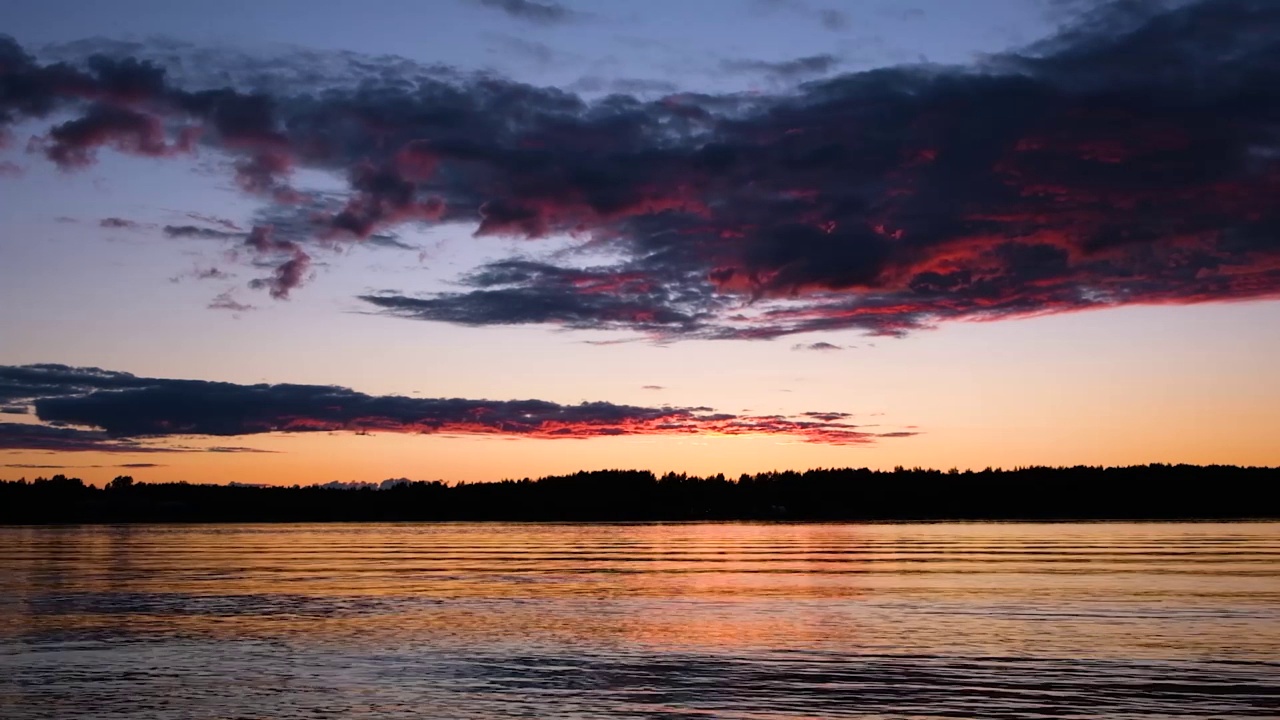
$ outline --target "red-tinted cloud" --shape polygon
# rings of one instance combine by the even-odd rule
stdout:
[[[309,274],[308,239],[359,241],[403,223],[455,223],[484,233],[536,238],[565,234],[622,258],[613,265],[583,269],[512,259],[487,265],[463,277],[462,290],[439,294],[370,293],[365,299],[387,313],[426,320],[477,325],[525,323],[638,331],[658,337],[760,338],[841,327],[893,335],[958,319],[979,321],[1136,304],[1185,304],[1280,297],[1280,44],[1280,4],[1258,0],[1200,0],[1174,4],[1105,5],[1051,39],[971,68],[888,68],[811,83],[788,95],[681,95],[650,102],[617,94],[590,104],[572,93],[496,79],[415,75],[408,85],[389,64],[382,80],[350,88],[298,87],[297,95],[182,89],[146,63],[100,58],[82,67],[40,65],[11,43],[0,47],[0,79],[18,90],[0,98],[0,125],[66,108],[83,114],[52,129],[40,147],[64,168],[83,165],[102,147],[161,157],[189,147],[197,129],[202,142],[236,156],[236,181],[280,211],[309,214],[261,248],[251,242],[256,261],[273,263],[273,275],[254,284],[286,298]],[[294,168],[315,168],[347,177],[351,192],[333,205],[316,209],[286,183]]]
[[[137,111],[106,105],[94,105],[81,117],[56,126],[37,144],[48,158],[63,169],[83,167],[93,162],[100,147],[111,147],[121,152],[152,157],[162,157],[191,151],[196,136],[192,129],[185,129],[170,143],[160,118]]]
[[[6,400],[32,404],[39,420],[60,426],[26,425],[18,432],[0,433],[0,449],[53,449],[58,443],[71,449],[98,447],[114,442],[133,449],[136,439],[196,435],[230,436],[277,432],[384,432],[426,434],[494,435],[554,439],[633,435],[766,435],[824,444],[867,444],[884,435],[857,427],[846,413],[808,413],[798,416],[721,414],[706,408],[641,407],[599,402],[565,405],[537,400],[500,401],[368,395],[341,387],[302,385],[244,385],[188,380],[142,378],[127,374],[61,366],[0,367],[0,381],[8,394]]]
[[[252,281],[250,286],[268,288],[272,297],[279,299],[286,299],[291,291],[302,283],[310,267],[310,257],[297,242],[275,238],[271,226],[254,226],[243,243],[260,257],[279,259],[283,255],[286,259],[280,260],[271,277]]]

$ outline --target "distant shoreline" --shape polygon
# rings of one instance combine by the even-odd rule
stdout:
[[[361,487],[205,485],[178,483],[138,483],[125,475],[98,489],[62,475],[33,481],[0,481],[0,525],[166,523],[468,522],[779,522],[938,523],[977,522],[1036,523],[1111,522],[1266,522],[1280,520],[1280,469],[1225,466],[1147,465],[1124,467],[1025,468],[966,472],[899,468],[889,472],[850,468],[761,473],[730,480],[721,475],[701,477],[630,470],[606,470],[540,478],[464,484],[399,480]]]

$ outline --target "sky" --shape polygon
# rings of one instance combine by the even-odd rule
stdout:
[[[142,480],[295,484],[410,478],[477,481],[609,468],[734,475],[778,469],[1175,463],[1280,465],[1280,202],[1280,5],[1260,0],[720,0],[642,3],[534,0],[171,3],[148,0],[10,0],[0,5],[0,405],[0,478],[71,473],[98,484],[124,473]]]

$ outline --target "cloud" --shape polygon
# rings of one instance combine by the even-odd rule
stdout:
[[[99,220],[99,226],[103,228],[114,229],[136,229],[142,226],[136,221],[115,217],[110,217]]]
[[[803,416],[831,422],[843,420],[846,420],[852,417],[852,414],[844,412],[804,412]]]
[[[499,11],[514,19],[541,25],[553,25],[566,23],[577,19],[579,14],[560,3],[549,0],[536,1],[532,0],[474,0],[478,5]]]
[[[144,387],[148,381],[127,373],[109,371],[93,367],[76,367],[59,364],[35,364],[19,366],[0,366],[0,402],[10,404],[29,401],[35,398],[82,394],[98,390],[108,390]]]
[[[96,469],[107,468],[136,469],[145,469],[166,467],[168,465],[152,463],[127,463],[112,465],[99,465],[41,464],[12,463],[0,465],[2,467],[17,469],[87,469],[92,468]]]
[[[678,86],[670,81],[639,78],[617,78],[609,81],[609,88],[611,92],[623,94],[641,94],[656,93],[669,94],[674,93],[678,90]]]
[[[179,450],[143,444],[129,439],[116,439],[101,431],[23,423],[0,423],[0,450],[16,450],[74,452],[135,453],[174,452]]]
[[[529,324],[638,332],[659,340],[759,338],[846,328],[890,337],[958,321],[987,321],[1133,305],[1226,302],[1280,297],[1280,130],[1279,4],[1253,0],[1201,0],[1170,5],[1144,2],[1098,5],[1045,41],[965,67],[903,66],[835,76],[775,94],[672,94],[647,100],[618,93],[589,102],[571,92],[381,60],[314,55],[312,76],[300,60],[280,63],[290,82],[257,80],[239,59],[209,54],[201,68],[230,72],[231,87],[182,86],[155,65],[119,55],[42,66],[11,41],[0,42],[0,76],[16,91],[0,96],[0,127],[33,118],[74,118],[51,129],[36,146],[63,167],[77,167],[101,147],[164,158],[196,141],[232,156],[240,186],[264,202],[271,242],[246,245],[252,259],[273,269],[254,286],[284,299],[311,276],[308,242],[361,243],[405,224],[454,225],[483,235],[572,239],[612,261],[582,268],[571,254],[501,260],[471,270],[449,293],[370,292],[363,298],[373,312],[462,325]],[[289,185],[302,167],[344,177],[348,190],[335,197],[307,195]],[[743,70],[767,71],[768,62],[745,59]]]
[[[24,169],[20,166],[10,161],[0,161],[0,177],[21,177],[24,173]],[[4,143],[0,143],[0,147],[2,147]]]
[[[422,252],[420,247],[400,241],[396,235],[391,233],[377,233],[369,236],[366,241],[367,246],[403,250],[409,250]]]
[[[226,230],[234,232],[241,232],[241,227],[236,223],[228,219],[196,212],[187,212],[186,215],[190,219],[210,225],[214,225]]]
[[[491,34],[490,38],[499,45],[499,49],[519,58],[545,66],[553,63],[559,54],[547,44],[519,37],[501,34]]]
[[[748,59],[723,60],[720,65],[723,71],[733,73],[759,73],[781,79],[792,79],[827,74],[836,68],[840,63],[839,59],[829,54],[820,54],[776,62]]]
[[[216,267],[208,267],[210,268],[198,269],[195,270],[188,276],[198,280],[223,280],[228,279],[232,276]]]
[[[194,135],[189,132],[182,133],[174,143],[168,143],[166,131],[159,119],[155,116],[106,104],[94,104],[82,117],[54,126],[47,136],[32,146],[41,149],[46,157],[64,170],[83,167],[94,163],[98,148],[112,147],[122,152],[149,157],[163,157],[189,151],[193,147]]]
[[[712,301],[704,293],[658,282],[652,274],[639,270],[630,272],[617,268],[569,269],[532,261],[510,260],[487,264],[460,282],[476,289],[465,292],[442,293],[414,298],[391,294],[366,295],[360,298],[389,314],[472,326],[538,324],[555,324],[572,328],[644,329],[658,334],[695,328],[709,316],[706,308]]]
[[[765,12],[784,11],[816,20],[823,29],[834,32],[849,28],[850,18],[846,12],[833,8],[815,8],[802,0],[755,0],[752,4],[755,10]]]
[[[245,232],[220,229],[216,229],[191,225],[165,225],[162,230],[163,234],[168,238],[223,239],[242,239],[248,236]]]
[[[847,14],[839,10],[829,8],[818,10],[820,24],[826,29],[832,31],[840,31],[848,28],[850,24],[850,20]]]
[[[665,387],[660,385],[643,385],[641,389],[653,391],[660,391],[665,389]]]
[[[271,223],[254,226],[249,232],[188,225],[165,225],[162,231],[167,238],[183,239],[237,240],[261,263],[273,268],[273,274],[269,277],[250,280],[249,287],[269,290],[272,298],[286,299],[290,292],[303,284],[311,268],[311,255],[303,248],[301,239],[283,239],[284,234],[302,239],[310,229],[307,220],[300,223],[282,214],[276,217],[279,224]],[[370,233],[365,241],[369,247],[415,250],[419,248],[399,241],[391,233]],[[223,293],[210,302],[210,309],[244,310],[253,308],[229,300],[229,293]],[[231,275],[216,268],[208,268],[174,278],[191,277],[198,279],[228,279]],[[222,228],[235,227],[229,220],[216,223]]]
[[[609,93],[635,95],[661,94],[665,95],[677,92],[679,87],[676,83],[669,81],[638,78],[617,78],[609,79],[598,76],[591,75],[580,78],[567,88],[575,92],[594,93],[605,92]]]
[[[841,346],[821,341],[808,344],[797,344],[792,346],[792,351],[818,351],[822,352],[835,351],[845,349]]]
[[[245,246],[261,257],[272,258],[277,264],[272,275],[266,278],[256,279],[250,282],[250,287],[269,289],[271,296],[277,299],[287,299],[291,291],[301,285],[310,268],[311,258],[296,241],[274,239],[271,226],[255,226],[245,240]]]
[[[12,414],[16,415],[21,414],[29,414],[29,408],[25,406],[0,406],[0,414]]]
[[[706,407],[645,407],[596,402],[567,405],[539,400],[503,401],[368,395],[343,387],[287,384],[249,385],[191,380],[148,378],[90,368],[44,365],[40,366],[0,366],[0,382],[6,382],[9,394],[34,404],[36,417],[47,425],[0,423],[0,449],[87,450],[110,452],[218,451],[218,449],[154,444],[158,439],[199,436],[231,437],[276,432],[386,432],[420,434],[489,435],[553,439],[635,435],[771,435],[827,444],[867,444],[880,436],[847,422],[847,417],[822,414],[753,416],[718,413]]]
[[[255,310],[255,306],[239,302],[235,300],[230,291],[226,291],[216,296],[209,304],[207,309],[220,310],[224,310],[234,312],[245,312]]]
[[[226,280],[230,279],[234,276],[216,267],[209,267],[205,268],[197,267],[189,271],[181,273],[170,278],[170,282],[177,283],[187,279],[203,281],[204,280]]]

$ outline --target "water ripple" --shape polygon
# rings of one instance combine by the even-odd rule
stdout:
[[[709,524],[627,525],[446,524],[0,528],[0,717],[8,719],[349,718],[791,718],[1280,717],[1280,524],[1255,524],[857,525]]]

